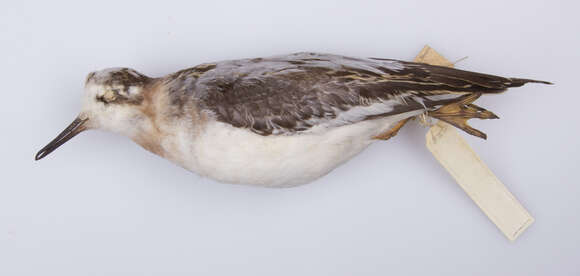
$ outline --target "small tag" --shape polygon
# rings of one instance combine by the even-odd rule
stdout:
[[[510,241],[514,241],[523,231],[533,223],[534,219],[483,162],[460,135],[454,127],[444,122],[440,121],[431,127],[426,136],[426,143],[427,147],[441,164],[452,176],[462,188],[490,219],[504,234]],[[415,59],[416,62],[420,62],[450,67],[454,65],[448,61],[427,45],[426,45]]]

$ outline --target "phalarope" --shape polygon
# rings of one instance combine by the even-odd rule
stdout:
[[[378,58],[354,58],[336,55],[312,53],[298,53],[272,57],[234,60],[203,64],[159,78],[150,78],[130,68],[114,68],[90,73],[86,78],[84,95],[80,114],[67,128],[36,155],[36,160],[44,157],[78,133],[90,129],[103,129],[125,135],[146,149],[200,175],[224,182],[272,187],[286,187],[307,183],[328,173],[360,152],[374,141],[390,139],[410,119],[419,115],[425,115],[445,121],[471,134],[486,139],[484,133],[469,126],[466,122],[470,118],[495,119],[497,115],[471,103],[483,94],[498,94],[511,87],[518,87],[530,82],[545,83],[549,82],[516,78],[508,78],[425,64]]]

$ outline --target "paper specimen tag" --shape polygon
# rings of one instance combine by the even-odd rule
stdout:
[[[452,176],[461,187],[489,218],[504,234],[510,241],[514,241],[523,231],[533,223],[534,219],[475,153],[454,127],[441,120],[431,127],[426,136],[426,143],[427,147],[441,164]],[[428,46],[425,46],[415,59],[416,62],[420,62],[444,66],[452,66],[452,64]]]

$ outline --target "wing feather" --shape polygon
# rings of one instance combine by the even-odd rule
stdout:
[[[456,100],[466,93],[499,93],[509,87],[518,86],[530,80],[512,79],[438,66],[387,59],[370,58],[363,59],[334,55],[310,53],[299,53],[290,55],[229,61],[203,66],[210,69],[201,71],[196,67],[178,72],[180,76],[194,74],[197,81],[190,83],[189,89],[202,109],[214,115],[217,120],[239,127],[246,128],[261,135],[273,135],[293,134],[311,130],[315,126],[323,126],[333,127],[410,111],[424,109],[428,110]],[[170,80],[175,91],[184,91],[174,80]]]

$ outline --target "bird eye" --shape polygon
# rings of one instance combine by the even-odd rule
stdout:
[[[117,98],[118,93],[113,90],[107,90],[102,94],[104,95],[97,95],[96,99],[106,104],[115,101]]]
[[[116,91],[111,90],[107,90],[103,95],[104,100],[108,102],[110,102],[115,101],[117,97],[117,93],[114,92]]]

